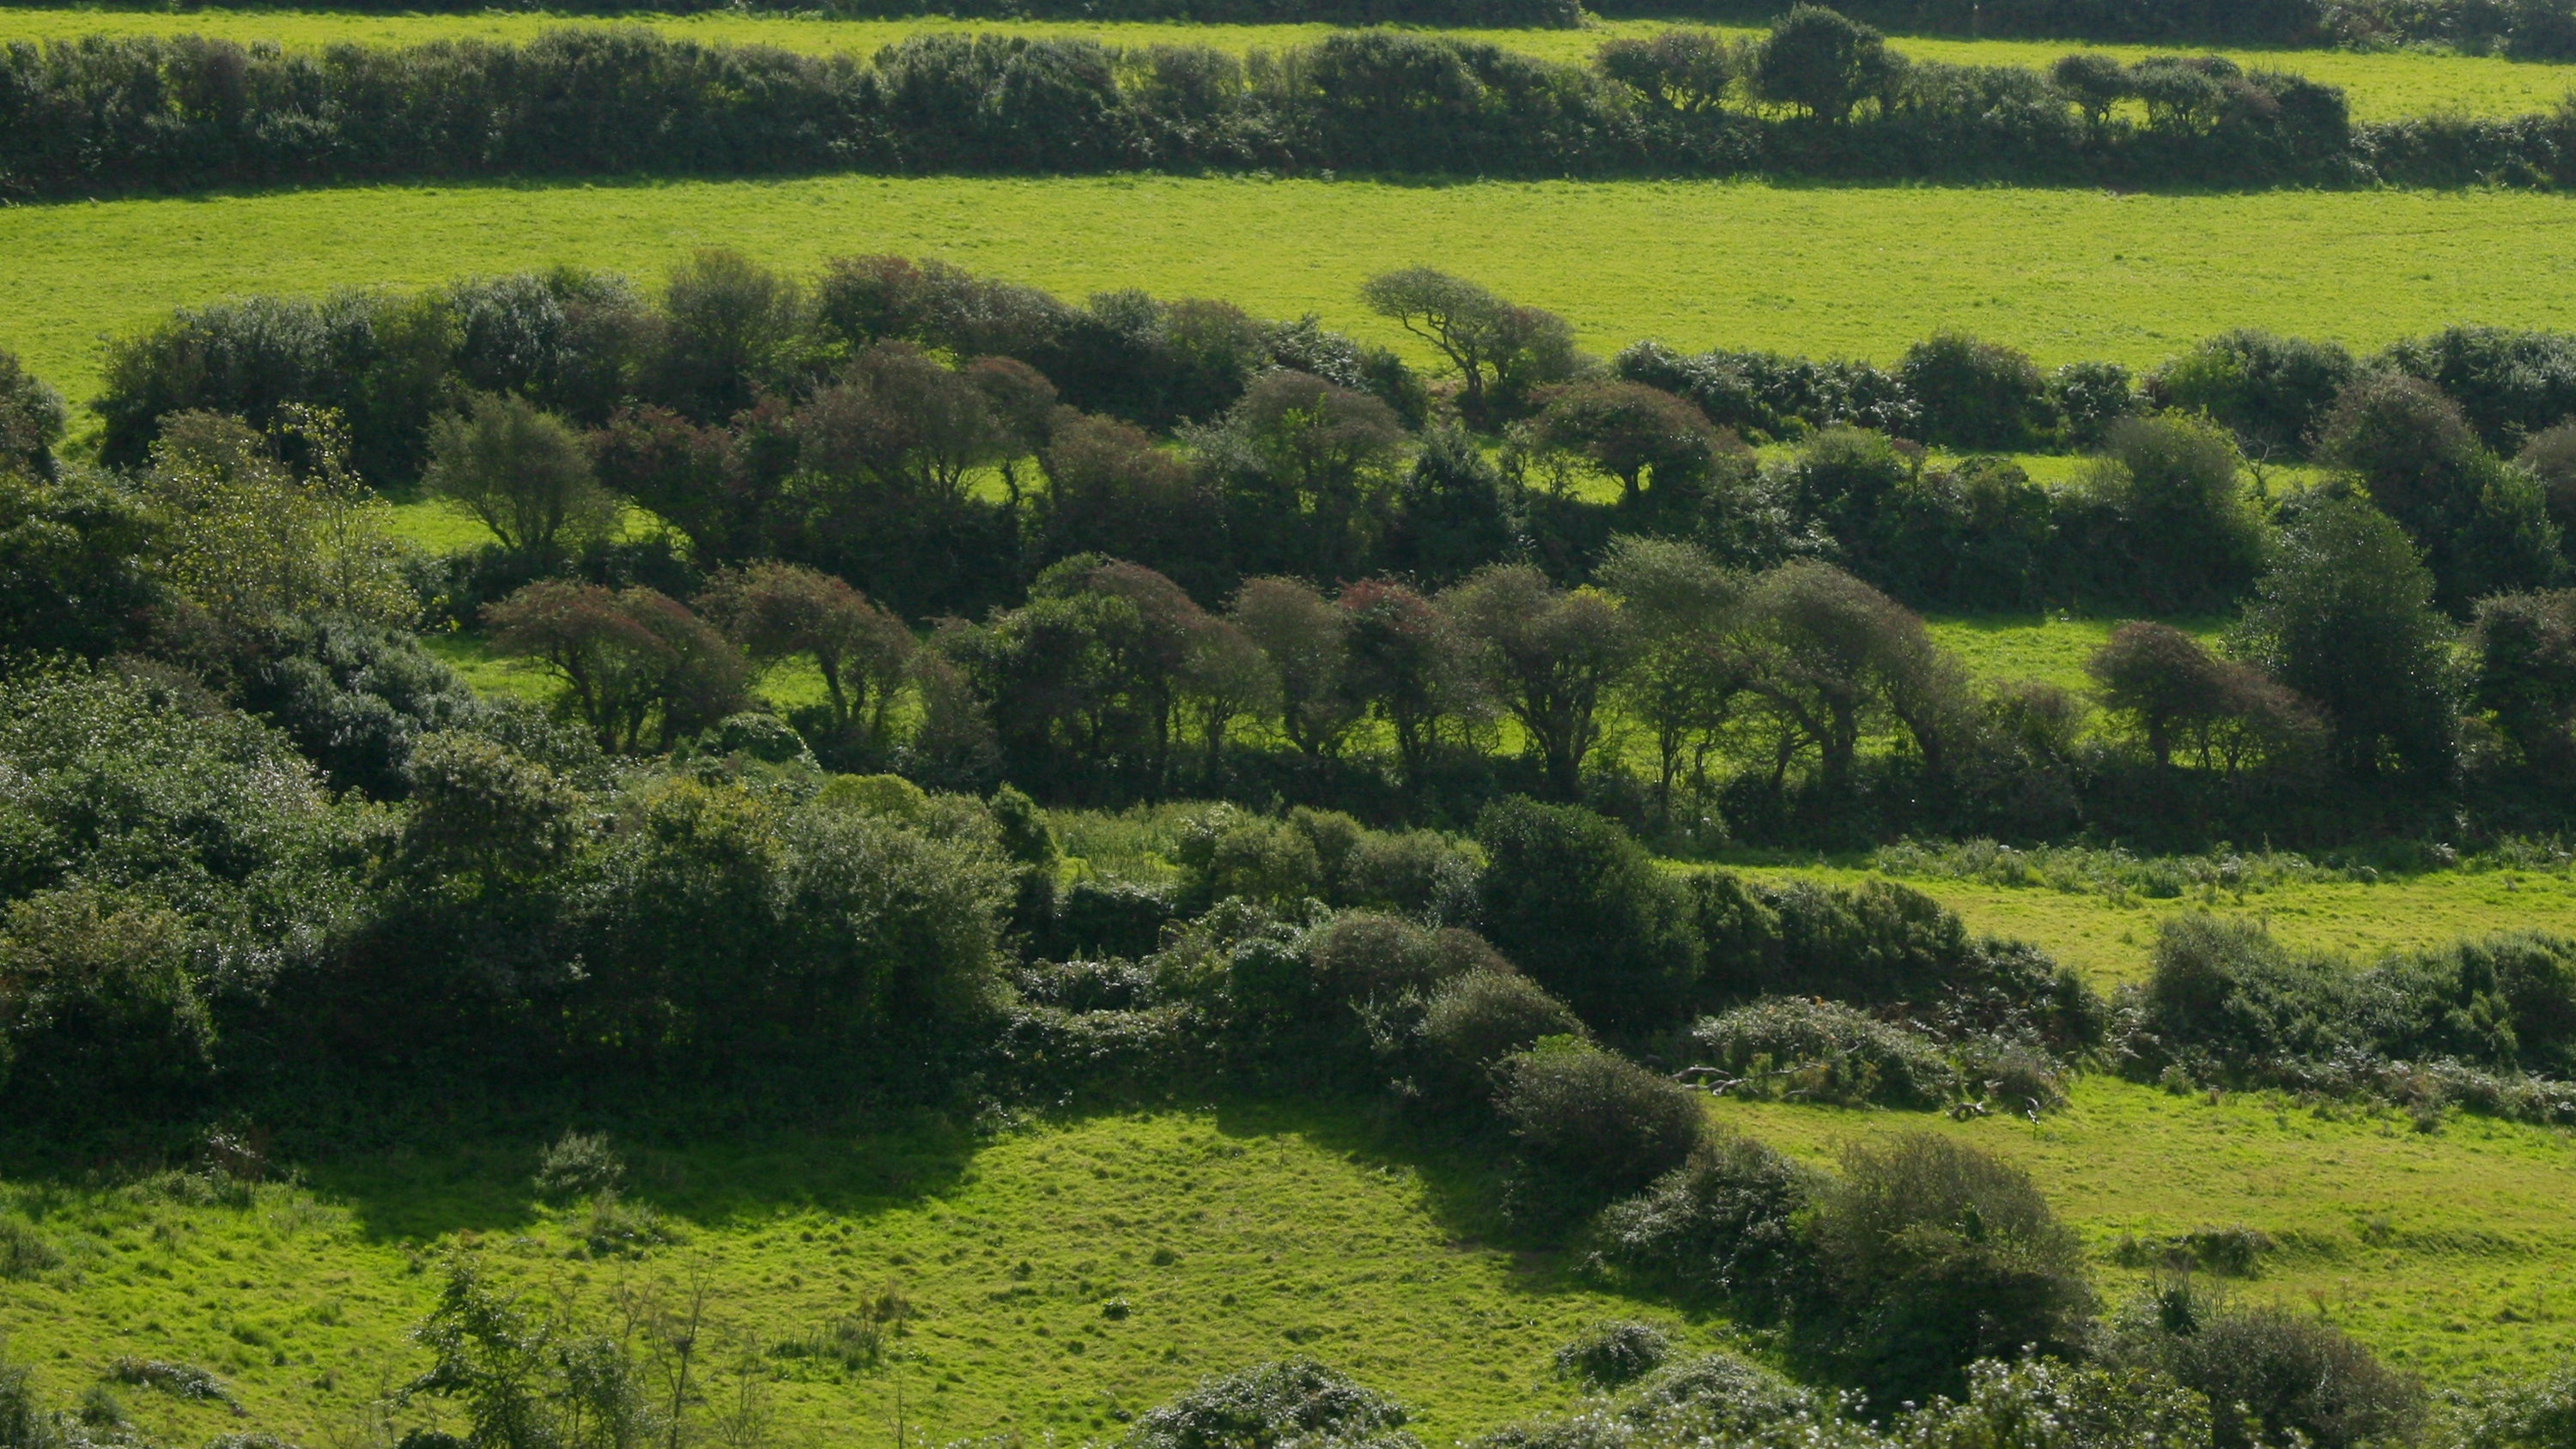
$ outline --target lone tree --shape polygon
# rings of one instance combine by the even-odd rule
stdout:
[[[616,518],[617,503],[595,480],[589,456],[579,436],[561,420],[517,396],[486,394],[473,397],[467,413],[446,415],[432,422],[428,436],[429,462],[423,481],[428,492],[474,515],[508,550],[547,557],[607,531]]]

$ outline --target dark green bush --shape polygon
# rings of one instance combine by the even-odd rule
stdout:
[[[1835,1306],[1828,1317],[1806,1324],[1836,1369],[1884,1403],[1960,1394],[1968,1365],[1979,1358],[2009,1358],[2030,1350],[2060,1358],[2080,1355],[2094,1307],[2081,1242],[2057,1219],[2025,1172],[1974,1148],[1929,1133],[1908,1133],[1846,1148],[1840,1179],[1819,1193],[1811,1230]]]
[[[2208,1397],[2217,1449],[2243,1449],[2300,1442],[2331,1449],[2405,1441],[2425,1416],[2424,1391],[2411,1379],[2386,1368],[2371,1352],[2328,1322],[2275,1305],[2238,1306],[2180,1279],[2162,1283],[2122,1311],[2107,1351],[2112,1361],[2153,1369]]]
[[[1698,1143],[1688,1160],[1638,1194],[1605,1208],[1593,1228],[1592,1251],[1600,1262],[1687,1298],[1723,1304],[1752,1322],[1770,1322],[1813,1300],[1818,1288],[1816,1261],[1799,1224],[1822,1184],[1819,1176],[1757,1140],[1723,1132]]]
[[[1483,967],[1452,977],[1430,996],[1421,1025],[1429,1086],[1456,1102],[1481,1101],[1490,1095],[1493,1085],[1489,1072],[1496,1064],[1551,1037],[1583,1035],[1585,1027],[1573,1010],[1519,972]]]
[[[1475,832],[1488,860],[1478,882],[1478,925],[1499,951],[1591,1022],[1607,1027],[1647,1026],[1671,1018],[1689,997],[1701,952],[1689,922],[1683,890],[1621,827],[1588,811],[1515,798],[1486,807]]]
[[[1574,1222],[1612,1200],[1637,1191],[1686,1159],[1706,1129],[1698,1097],[1617,1054],[1566,1038],[1552,1038],[1504,1060],[1494,1070],[1499,1086],[1495,1105],[1516,1140],[1521,1165],[1507,1196],[1507,1209],[1518,1220],[1535,1228]]]
[[[39,654],[61,652],[95,658],[139,640],[162,593],[146,564],[158,530],[142,502],[107,477],[82,469],[66,469],[50,481],[0,462],[0,635],[15,649]]]
[[[1963,450],[2019,452],[2057,431],[2048,380],[2025,353],[1958,333],[1941,333],[1908,349],[1898,367],[1898,377],[1922,409],[1922,441]]]
[[[2287,338],[2260,331],[2238,330],[2207,341],[2161,368],[2150,380],[2149,393],[2161,406],[2206,414],[2237,434],[2250,454],[2266,459],[2303,458],[2318,424],[2357,369],[2352,356],[2337,344]]]

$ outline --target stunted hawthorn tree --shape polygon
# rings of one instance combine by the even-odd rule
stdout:
[[[755,662],[766,665],[798,656],[812,661],[825,684],[832,733],[840,738],[859,726],[871,742],[883,740],[887,713],[906,678],[916,641],[904,624],[841,579],[802,566],[766,561],[716,574],[698,601],[700,609]]]
[[[560,419],[514,394],[477,394],[463,414],[450,413],[433,420],[428,431],[428,464],[422,480],[425,491],[467,512],[484,525],[505,549],[546,558],[607,532],[617,518],[617,501],[598,485],[583,439]]]
[[[1545,406],[1529,426],[1529,443],[1543,460],[1574,460],[1621,481],[1625,503],[1636,505],[1650,484],[1660,493],[1693,487],[1714,472],[1719,456],[1735,447],[1734,438],[1712,424],[1696,405],[1662,390],[1629,381],[1607,379],[1576,382],[1542,392]]]
[[[1753,582],[1733,617],[1732,635],[1745,660],[1746,688],[1774,728],[1774,788],[1800,753],[1815,751],[1819,780],[1829,792],[1846,788],[1853,774],[1861,738],[1875,723],[1891,720],[1906,730],[1931,774],[1941,774],[1975,725],[1974,700],[1962,665],[1933,642],[1920,619],[1874,588],[1829,565],[1799,561],[1768,572]]]
[[[1274,669],[1282,725],[1292,744],[1311,760],[1332,757],[1359,718],[1361,706],[1348,689],[1350,618],[1311,586],[1298,579],[1270,577],[1249,580],[1237,594],[1230,615],[1231,624],[1260,649]]]
[[[1567,799],[1579,798],[1582,762],[1600,739],[1602,705],[1631,663],[1635,646],[1634,628],[1609,596],[1591,589],[1561,591],[1536,568],[1526,565],[1497,565],[1486,568],[1442,597],[1442,604],[1466,641],[1485,688],[1521,725],[1541,759],[1551,788]]]
[[[1437,348],[1461,377],[1460,409],[1470,422],[1483,427],[1520,412],[1537,387],[1574,376],[1579,366],[1572,328],[1562,317],[1537,309],[1514,305],[1483,286],[1423,265],[1375,276],[1362,286],[1364,304]]]
[[[648,745],[664,750],[747,704],[748,665],[740,651],[703,620],[658,591],[638,586],[619,590],[554,578],[533,583],[485,610],[484,618],[501,653],[537,659],[565,684],[568,711],[588,727],[604,752],[636,752]]]
[[[1344,587],[1335,603],[1348,620],[1348,694],[1385,722],[1395,735],[1400,769],[1407,783],[1418,786],[1424,781],[1440,721],[1457,713],[1474,691],[1456,622],[1430,599],[1403,583],[1365,579]]]
[[[2193,750],[2201,768],[2234,772],[2254,760],[2288,763],[2320,743],[2324,727],[2312,707],[2290,690],[2249,665],[2218,656],[2187,633],[2161,623],[2133,622],[2121,625],[2087,663],[2104,705],[2138,731],[2159,767],[2168,767],[2177,748]]]
[[[1596,574],[1604,588],[1617,597],[1638,638],[1637,657],[1620,690],[1631,715],[1652,733],[1657,752],[1659,809],[1669,818],[1674,788],[1686,765],[1696,787],[1707,788],[1706,763],[1736,711],[1748,682],[1746,657],[1726,630],[1727,618],[1744,591],[1744,579],[1718,565],[1704,550],[1685,542],[1624,536],[1615,539]]]
[[[1227,477],[1229,512],[1241,549],[1252,557],[1317,579],[1332,580],[1355,574],[1380,535],[1408,436],[1394,412],[1376,398],[1300,372],[1274,371],[1257,381],[1234,407],[1221,434],[1206,440]]]

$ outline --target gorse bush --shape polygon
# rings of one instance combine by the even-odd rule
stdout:
[[[1931,1038],[1902,1026],[1881,1022],[1854,1008],[1808,998],[1774,998],[1702,1020],[1691,1033],[1696,1059],[1718,1070],[1711,1087],[1731,1094],[1841,1105],[1873,1104],[1904,1108],[1930,1108],[1950,1100],[1960,1086],[1959,1071]]]
[[[2207,1397],[2213,1443],[2221,1449],[2300,1441],[2332,1449],[2404,1440],[2425,1416],[2424,1394],[2413,1381],[2384,1367],[2364,1348],[2329,1323],[2276,1306],[2239,1306],[2194,1287],[2187,1278],[2164,1282],[2124,1309],[2114,1325],[2108,1355],[2114,1363],[2152,1369]]]
[[[1543,1227],[1576,1221],[1607,1202],[1636,1191],[1688,1157],[1705,1127],[1698,1101],[1682,1088],[1614,1053],[1565,1038],[1549,1038],[1529,1051],[1505,1059],[1496,1069],[1496,1107],[1516,1142],[1522,1166],[1507,1198],[1507,1208],[1522,1221]]]
[[[1686,1161],[1639,1193],[1605,1208],[1591,1228],[1592,1251],[1598,1262],[1685,1298],[1718,1303],[1753,1322],[1770,1322],[1811,1304],[1821,1287],[1801,1224],[1823,1179],[1766,1145],[1730,1132],[1705,1136]]]
[[[2080,1245],[2021,1170],[1942,1136],[1912,1133],[1850,1147],[1843,1153],[1841,1176],[1819,1193],[1811,1232],[1832,1297],[1832,1311],[1806,1322],[1840,1371],[1884,1400],[1927,1401],[1934,1393],[1959,1393],[1969,1362],[2034,1350],[2068,1358],[2081,1351],[2094,1307]]]
[[[1278,1449],[1288,1445],[1376,1446],[1380,1449],[1407,1449],[1418,1442],[1404,1427],[1410,1416],[1400,1404],[1361,1386],[1312,1359],[1300,1356],[1211,1377],[1172,1403],[1139,1415],[1122,1442],[1133,1449]]]
[[[2369,968],[2291,951],[2258,925],[2194,913],[2165,922],[2152,951],[2153,972],[2144,992],[2143,1038],[2132,1047],[2150,1068],[2174,1063],[2222,1077],[2262,1082],[2352,1070],[2367,1062],[2450,1060],[2483,1070],[2566,1076],[2576,1058],[2576,947],[2555,938],[2525,935],[2488,938],[2383,960]]]

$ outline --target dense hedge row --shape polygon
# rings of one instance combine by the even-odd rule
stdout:
[[[2061,67],[2058,74],[1903,62],[1839,18],[1806,11],[1794,44],[1735,45],[1700,31],[1610,44],[1592,66],[1556,64],[1479,43],[1386,32],[1351,33],[1246,60],[1202,47],[1116,52],[1086,41],[917,36],[869,58],[702,45],[641,29],[565,29],[520,46],[453,41],[403,49],[346,45],[311,54],[197,38],[105,37],[0,50],[0,196],[40,197],[379,178],[872,171],[1041,173],[1200,168],[1547,176],[1795,174],[2137,184],[2343,184],[2366,180],[2564,184],[2576,175],[2576,111],[2515,121],[2436,120],[2354,129],[2339,91],[2287,75],[2242,72],[2223,60]]]

